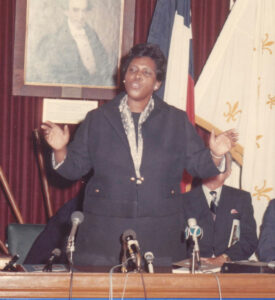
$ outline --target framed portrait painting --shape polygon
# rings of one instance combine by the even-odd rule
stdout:
[[[117,94],[120,86],[120,60],[126,54],[133,44],[135,5],[135,0],[22,0],[16,0],[15,40],[14,49],[13,88],[13,95],[64,98],[75,98],[99,100],[108,100]]]

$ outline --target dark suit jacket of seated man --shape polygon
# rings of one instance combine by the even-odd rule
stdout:
[[[198,240],[201,259],[213,264],[221,265],[225,262],[231,260],[237,261],[240,260],[247,260],[255,251],[258,243],[256,231],[256,224],[253,213],[253,208],[250,193],[245,191],[224,185],[224,181],[231,175],[231,156],[228,152],[226,156],[226,168],[225,172],[203,181],[204,189],[201,185],[188,192],[183,195],[183,206],[185,223],[190,218],[196,218],[198,225],[203,229],[203,236]],[[210,210],[210,204],[207,199],[205,193],[215,189],[219,197],[218,205],[215,218]],[[228,247],[233,221],[234,219],[239,221],[239,228],[240,232],[238,240],[230,247]],[[188,255],[192,256],[192,249],[191,244],[188,240],[185,244],[187,247]]]
[[[68,237],[72,228],[71,214],[75,211],[82,211],[82,204],[83,200],[82,191],[77,196],[71,199],[67,202],[57,211],[55,215],[50,218],[45,228],[39,235],[34,242],[25,259],[23,264],[46,264],[48,260],[52,255],[52,251],[56,248],[61,250],[60,256],[55,259],[53,263],[64,264],[68,264],[66,249]]]
[[[257,251],[257,254],[260,261],[268,262],[273,261],[275,260],[275,199],[274,199],[272,200],[271,200],[265,212],[263,219],[263,223],[262,223],[260,236],[259,243]]]

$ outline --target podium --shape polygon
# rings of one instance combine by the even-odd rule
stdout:
[[[156,298],[160,299],[175,298],[181,299],[202,298],[219,298],[218,280],[220,284],[222,298],[233,298],[237,299],[246,298],[259,299],[268,298],[275,299],[275,274],[222,274],[218,273],[212,274],[179,274],[163,273],[145,274],[133,273],[126,274],[118,273],[112,273],[112,292],[113,298],[121,298],[125,286],[125,291],[124,298]],[[69,298],[70,276],[70,272],[58,273],[50,273],[0,272],[0,298]],[[78,272],[73,274],[72,297],[89,299],[96,298],[102,298],[109,299],[110,283],[110,273],[100,273]]]

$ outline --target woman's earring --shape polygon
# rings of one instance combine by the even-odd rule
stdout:
[[[124,78],[123,83],[125,83],[126,82]]]

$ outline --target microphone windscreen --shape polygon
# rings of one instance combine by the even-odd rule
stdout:
[[[61,254],[61,250],[59,248],[55,248],[52,252],[52,255],[56,256],[54,257],[59,257]]]
[[[149,262],[152,262],[154,258],[154,256],[152,252],[149,251],[145,253],[144,256],[145,260]]]
[[[125,230],[122,236],[123,241],[126,242],[127,237],[130,237],[131,235],[132,239],[136,240],[134,239],[136,239],[136,235],[135,231],[131,229],[126,229],[128,230]]]
[[[267,263],[267,266],[270,268],[274,269],[275,267],[275,261],[271,261]]]
[[[81,224],[83,222],[84,218],[84,214],[80,211],[74,211],[71,216],[71,221],[74,223]]]
[[[188,231],[187,233],[186,231],[186,237],[188,238],[190,234],[193,238],[196,237],[196,238],[202,236],[203,232],[202,228],[201,227],[197,225],[197,222],[195,218],[189,218],[187,222],[188,224],[187,232]]]
[[[197,225],[197,222],[195,218],[189,218],[187,222],[189,227],[192,227]]]

